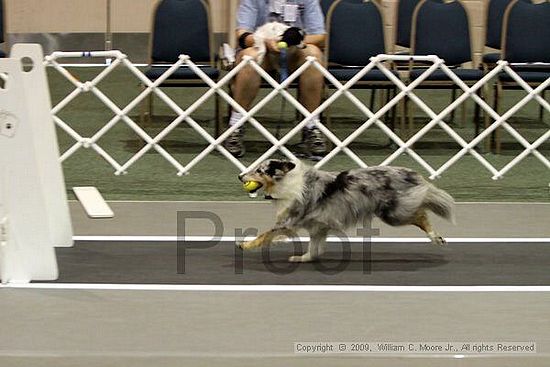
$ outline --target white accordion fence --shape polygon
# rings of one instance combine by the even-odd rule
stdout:
[[[45,58],[45,64],[55,68],[74,85],[75,89],[51,109],[54,121],[75,140],[75,144],[61,155],[62,162],[80,148],[91,148],[101,156],[114,168],[117,175],[124,173],[150,150],[154,149],[176,168],[178,176],[186,174],[212,151],[217,150],[242,172],[250,170],[262,161],[279,151],[290,159],[297,159],[284,145],[294,136],[300,132],[313,116],[321,114],[343,94],[365,115],[366,120],[351,134],[342,141],[325,126],[319,122],[318,127],[334,145],[334,149],[317,163],[315,167],[321,167],[342,151],[361,167],[367,167],[367,163],[350,149],[349,145],[368,128],[375,124],[399,147],[380,164],[389,165],[403,153],[408,154],[429,173],[431,179],[436,179],[465,155],[470,154],[491,173],[493,179],[499,179],[531,153],[550,170],[550,161],[536,149],[550,137],[550,129],[532,143],[526,139],[506,121],[532,100],[536,100],[546,111],[550,112],[550,104],[539,94],[550,86],[550,77],[533,90],[504,60],[470,88],[437,56],[413,56],[381,55],[371,58],[370,63],[343,85],[331,75],[317,59],[311,57],[282,83],[276,81],[249,56],[215,83],[185,54],[153,83],[121,51],[101,51],[96,52],[55,52]],[[56,114],[79,95],[88,91],[95,95],[116,115],[91,137],[83,137]],[[239,122],[226,130],[217,138],[213,137],[190,116],[215,93],[243,115]],[[274,89],[248,111],[244,110],[224,89],[238,72],[249,64]],[[309,67],[318,69],[335,90],[315,111],[310,112],[285,89]],[[181,66],[187,66],[211,88],[186,109],[181,108],[158,87]],[[247,167],[224,148],[222,142],[233,132],[247,121],[271,143],[271,147]],[[375,113],[349,91],[367,72],[376,68],[380,69],[395,85],[399,92]],[[439,113],[435,112],[416,95],[414,90],[435,70],[442,70],[464,92],[460,96]],[[278,140],[253,116],[279,94],[305,117],[283,137]],[[502,114],[498,113],[476,93],[502,71],[508,74],[528,93],[518,103]],[[406,96],[430,117],[431,121],[405,141],[396,134],[380,119]],[[493,120],[492,124],[469,142],[459,135],[443,119],[468,99],[473,99]],[[127,114],[142,103],[151,92],[155,94],[177,114],[176,118],[156,136],[149,135]],[[118,66],[126,67],[146,88],[133,100],[121,109],[98,88],[98,83]],[[436,169],[414,151],[413,146],[434,127],[440,127],[461,146],[461,150]],[[180,124],[184,121],[201,135],[209,145],[184,166],[162,147],[162,141]],[[124,122],[147,144],[125,162],[118,162],[98,144],[98,140],[120,121]],[[503,128],[525,149],[504,167],[496,168],[474,148],[498,128]],[[79,58],[84,57],[104,57],[113,60],[93,80],[84,82],[77,80],[57,61],[61,58]],[[412,60],[431,64],[419,78],[406,85],[384,65],[389,61],[407,61]]]

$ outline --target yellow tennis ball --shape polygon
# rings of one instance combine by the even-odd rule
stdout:
[[[284,49],[289,47],[288,46],[287,42],[281,41],[277,43],[277,47],[280,49]]]
[[[246,181],[245,183],[244,181],[243,187],[245,191],[250,192],[255,190],[259,188],[261,184],[255,181]]]

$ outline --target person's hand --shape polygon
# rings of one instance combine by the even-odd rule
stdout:
[[[269,39],[264,43],[266,43],[266,47],[269,52],[280,53],[280,50],[277,45],[278,41],[277,39]]]

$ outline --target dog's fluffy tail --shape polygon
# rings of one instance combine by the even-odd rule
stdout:
[[[429,187],[425,197],[423,203],[426,208],[430,210],[437,215],[454,223],[455,223],[454,206],[455,203],[453,197],[443,190],[440,189],[429,183],[427,183]]]

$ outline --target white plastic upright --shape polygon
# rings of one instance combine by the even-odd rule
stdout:
[[[55,126],[51,113],[51,100],[45,67],[43,63],[44,58],[42,48],[39,44],[15,44],[12,48],[10,57],[25,62],[32,62],[32,68],[22,74],[27,100],[31,102],[32,106],[29,111],[29,121],[32,126],[35,150],[41,182],[41,186],[48,215],[45,219],[48,223],[50,236],[52,243],[55,247],[69,247],[73,245],[73,234],[63,173],[61,165],[58,161],[60,156]]]
[[[44,180],[42,164],[48,157],[37,158],[40,151],[34,143],[40,139],[39,131],[35,131],[31,112],[38,104],[28,97],[33,93],[27,92],[21,63],[19,59],[0,59],[0,72],[6,74],[6,80],[0,91],[0,276],[3,283],[24,283],[33,280],[57,280],[58,270],[49,223],[45,192],[42,185]],[[48,87],[43,85],[34,85],[31,89]],[[49,114],[42,118],[51,119]]]

